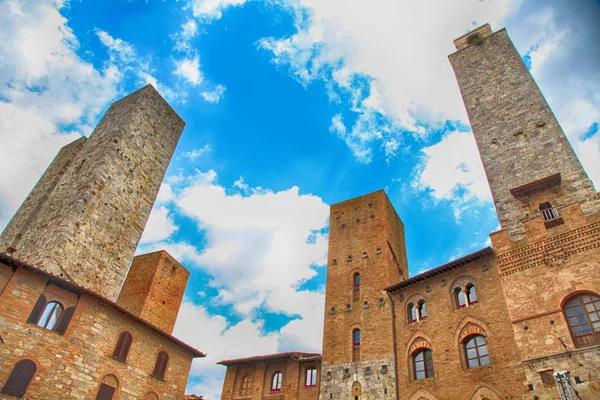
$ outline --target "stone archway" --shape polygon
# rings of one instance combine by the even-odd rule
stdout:
[[[411,396],[409,400],[439,400],[436,396],[424,389],[419,389]]]
[[[362,390],[360,382],[356,381],[352,384],[352,398],[355,399],[360,398],[361,394],[362,394]]]
[[[471,400],[502,400],[502,397],[493,389],[489,387],[485,386],[481,386],[481,387],[477,389],[471,398]]]

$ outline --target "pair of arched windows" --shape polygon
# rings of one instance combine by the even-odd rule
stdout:
[[[66,310],[61,303],[57,301],[50,301],[49,303],[43,293],[38,299],[27,321],[28,322],[39,326],[46,329],[54,331],[60,334],[64,334],[74,313],[76,307],[68,307]]]
[[[132,337],[131,333],[124,331],[119,336],[117,343],[113,352],[112,357],[122,362],[126,362],[127,358],[132,342]],[[158,354],[152,374],[153,377],[160,379],[164,379],[169,359],[168,353],[162,351],[158,353]]]
[[[478,300],[477,299],[476,287],[472,284],[468,284],[464,290],[462,288],[458,287],[454,290],[456,305],[458,309],[462,309],[471,305],[477,304]]]
[[[409,319],[409,323],[414,323],[425,320],[427,317],[426,304],[425,300],[419,300],[415,307],[414,303],[409,303],[407,312]]]
[[[281,372],[278,371],[273,374],[270,393],[278,393],[281,391],[282,385],[282,380],[283,376]]]

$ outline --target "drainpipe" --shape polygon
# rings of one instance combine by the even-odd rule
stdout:
[[[386,292],[389,298],[391,303],[392,325],[392,331],[394,366],[395,380],[396,400],[400,400],[399,378],[398,374],[397,349],[396,330],[395,321],[396,317],[395,312],[395,306],[393,298],[390,292],[386,290]]]

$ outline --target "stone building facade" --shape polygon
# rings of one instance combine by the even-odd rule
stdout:
[[[221,398],[223,400],[251,400],[258,399],[281,400],[285,399],[308,400],[317,400],[319,391],[321,355],[314,353],[286,352],[274,354],[220,361],[219,364],[227,366]]]
[[[89,139],[81,138],[61,150],[0,237],[0,399],[137,399],[150,400],[183,398],[192,360],[205,355],[171,335],[190,273],[164,251],[133,257],[134,253],[163,177],[183,128],[184,123],[152,86],[146,86],[112,105]]]
[[[449,56],[462,94],[493,197],[501,229],[490,234],[491,246],[415,276],[408,278],[403,226],[383,190],[331,206],[329,247],[319,399],[370,400],[382,399],[443,400],[559,399],[559,389],[574,399],[600,399],[600,199],[542,94],[504,29],[494,32],[487,24],[454,40],[457,51]],[[226,387],[232,387],[232,364],[228,364]],[[289,398],[282,390],[279,398]]]

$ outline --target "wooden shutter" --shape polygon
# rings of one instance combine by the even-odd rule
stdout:
[[[114,357],[124,362],[126,360],[132,341],[132,337],[130,333],[125,331],[120,334],[117,344],[113,353],[113,357]]]
[[[157,359],[153,373],[154,376],[158,378],[163,379],[165,374],[168,362],[169,357],[167,353],[163,351],[161,351],[158,355]]]
[[[115,392],[115,388],[103,383],[101,383],[96,398],[96,400],[112,400],[113,396]]]
[[[35,324],[37,324],[44,311],[47,302],[46,297],[42,294],[39,298],[32,311],[27,321],[27,322]]]
[[[27,390],[28,386],[36,371],[36,365],[30,360],[22,360],[16,363],[11,373],[3,387],[1,393],[17,397],[23,397]]]
[[[62,335],[64,334],[67,328],[74,313],[75,309],[75,307],[74,306],[66,309],[62,314],[54,330],[56,332]]]

